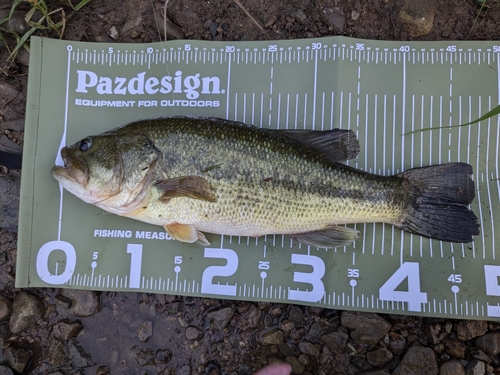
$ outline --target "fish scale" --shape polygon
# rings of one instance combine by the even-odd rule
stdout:
[[[130,134],[144,134],[163,155],[157,166],[162,170],[162,178],[196,175],[207,179],[215,187],[218,202],[194,202],[189,199],[176,199],[164,204],[150,205],[136,217],[144,221],[162,225],[172,222],[194,225],[197,230],[224,234],[259,236],[268,233],[288,234],[319,230],[331,225],[371,221],[395,222],[403,213],[404,200],[388,200],[387,195],[404,196],[401,183],[398,179],[371,175],[324,161],[319,150],[313,150],[289,139],[284,139],[268,131],[216,119],[173,118],[157,121],[143,121],[109,132],[118,137],[126,137]],[[159,199],[162,191],[154,191],[151,200]],[[206,172],[213,164],[218,167]]]

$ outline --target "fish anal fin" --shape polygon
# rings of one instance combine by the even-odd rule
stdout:
[[[306,245],[322,248],[330,248],[349,245],[359,237],[360,233],[358,230],[353,229],[341,226],[331,226],[326,229],[317,231],[294,234],[291,234],[290,237],[295,240]]]
[[[215,194],[215,190],[207,179],[197,176],[182,176],[160,181],[156,183],[156,187],[161,190],[163,194],[160,200],[165,203],[174,198],[182,197],[203,200],[216,203],[217,199]]]
[[[171,238],[183,242],[189,243],[193,243],[197,241],[201,244],[205,246],[209,246],[210,242],[206,238],[203,233],[197,230],[191,225],[174,223],[174,224],[165,225],[164,228]]]
[[[355,133],[351,130],[337,129],[322,131],[304,130],[281,130],[280,132],[285,136],[310,147],[324,154],[327,159],[333,163],[337,163],[356,158],[360,150],[359,141],[357,138]]]

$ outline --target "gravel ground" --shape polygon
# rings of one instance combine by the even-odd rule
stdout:
[[[424,318],[351,312],[282,304],[256,303],[152,294],[78,291],[55,289],[18,289],[14,288],[20,171],[0,166],[0,310],[1,374],[252,374],[265,366],[285,362],[291,365],[294,374],[475,374],[500,374],[500,324],[492,322]],[[305,38],[340,35],[371,39],[398,40],[479,40],[500,38],[500,4],[496,1],[477,2],[466,0],[435,1],[357,0],[353,1],[325,0],[283,1],[171,0],[167,7],[168,22],[164,31],[162,12],[163,2],[123,0],[115,1],[93,0],[66,22],[63,38],[69,40],[143,43],[162,40],[166,31],[169,39],[232,40],[263,40]],[[15,43],[12,32],[23,33],[27,28],[24,17],[31,5],[26,2],[19,6],[10,21],[0,27],[5,44],[0,49],[0,151],[21,152],[29,52],[23,48],[15,60],[6,62],[8,51]],[[11,1],[0,0],[0,20],[10,11]],[[55,0],[48,3],[51,8],[62,7],[70,15],[65,1]],[[37,35],[59,37],[55,32],[41,31]]]

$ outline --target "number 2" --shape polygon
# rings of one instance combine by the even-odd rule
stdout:
[[[229,249],[205,248],[204,255],[205,258],[219,258],[227,260],[227,264],[223,266],[210,266],[205,269],[202,275],[201,291],[202,293],[227,295],[236,296],[236,285],[223,285],[213,283],[213,277],[226,277],[234,275],[238,267],[238,257],[235,251]]]

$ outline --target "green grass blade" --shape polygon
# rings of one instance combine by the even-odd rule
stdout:
[[[75,7],[75,11],[81,10],[80,9],[91,1],[92,0],[83,0]]]
[[[0,19],[0,26],[5,23],[8,22],[9,18],[7,15],[6,17],[5,17],[2,19]]]
[[[458,125],[448,126],[448,127],[426,128],[420,129],[405,133],[404,135],[408,135],[429,131],[441,129],[445,129],[456,128],[474,124],[492,117],[496,115],[500,115],[500,105],[497,106],[493,108],[493,109],[474,121]]]
[[[10,10],[9,17],[8,15],[9,20],[10,20],[14,12],[17,7],[21,2],[23,0],[15,0]]]
[[[29,31],[25,33],[21,39],[20,39],[11,53],[8,58],[9,59],[13,58],[16,54],[19,49],[23,46],[26,41],[36,29],[37,28],[32,27]]]

